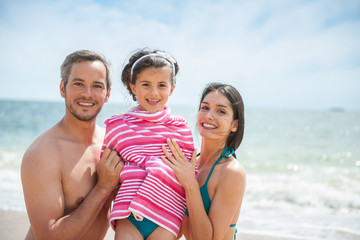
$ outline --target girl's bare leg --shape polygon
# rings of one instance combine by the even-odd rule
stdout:
[[[129,220],[125,219],[121,219],[116,221],[115,240],[143,240],[143,238],[141,234],[138,230]]]
[[[165,229],[161,227],[157,227],[146,239],[147,240],[174,240],[175,238],[175,237],[172,233]]]

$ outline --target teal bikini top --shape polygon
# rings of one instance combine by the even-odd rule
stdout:
[[[207,185],[213,171],[215,167],[219,162],[222,158],[229,158],[230,155],[234,153],[234,149],[231,147],[225,147],[225,148],[221,154],[221,155],[216,161],[212,167],[206,180],[203,186],[201,186],[200,191],[200,192],[205,210],[208,215],[210,208],[211,204],[211,200],[208,192]],[[237,225],[235,224],[231,224],[230,227],[234,227]],[[188,215],[188,211],[187,208],[185,214]]]

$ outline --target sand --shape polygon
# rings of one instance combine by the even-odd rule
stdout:
[[[24,239],[27,232],[29,228],[29,221],[26,212],[4,211],[0,210],[0,239],[5,240],[17,240]],[[113,240],[114,238],[114,233],[110,228],[106,236],[105,240]]]
[[[29,227],[29,223],[27,215],[25,212],[5,211],[0,210],[0,239],[5,240],[15,240],[24,239]],[[244,233],[240,232],[238,235],[238,239],[245,240],[257,240],[261,239],[274,240],[287,240],[287,238],[283,238],[267,236],[251,233]],[[114,240],[114,233],[112,229],[109,229],[107,234],[104,240]],[[185,238],[181,238],[181,240],[185,240]]]

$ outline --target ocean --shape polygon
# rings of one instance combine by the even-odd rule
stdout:
[[[337,240],[352,239],[360,239],[360,112],[315,110],[309,111],[297,110],[246,109],[245,137],[237,152],[237,158],[245,168],[247,175],[247,184],[241,212],[237,227],[239,232],[259,236],[264,240],[267,236],[273,239],[303,239],[307,240],[330,239]],[[50,102],[12,101],[0,100],[0,211],[26,211],[22,193],[20,174],[21,159],[26,149],[37,136],[60,120],[64,113],[64,103]],[[196,106],[170,106],[173,114],[182,115],[190,124],[193,131],[195,144],[198,149],[200,139],[195,128]],[[124,112],[130,107],[126,105],[107,103],[99,115],[98,124],[104,126],[103,121],[111,115]]]

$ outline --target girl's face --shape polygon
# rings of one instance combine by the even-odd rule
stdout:
[[[156,112],[164,110],[164,107],[172,93],[175,87],[171,84],[172,69],[168,67],[164,67],[160,68],[147,68],[141,71],[137,76],[136,81],[134,85],[130,83],[131,90],[136,97],[139,103],[141,109],[150,112]]]
[[[237,120],[233,120],[233,112],[230,101],[221,93],[217,91],[212,91],[206,95],[200,105],[200,109],[198,113],[197,120],[198,130],[200,134],[203,138],[208,138],[222,142],[226,142],[226,140],[230,132],[234,132],[237,130],[238,122]]]

